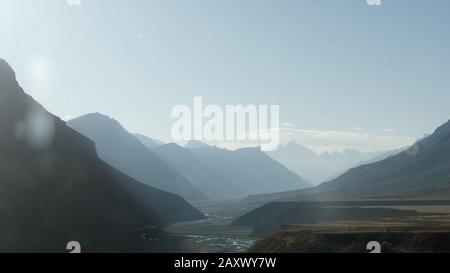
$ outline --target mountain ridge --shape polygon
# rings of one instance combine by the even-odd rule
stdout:
[[[160,247],[140,239],[138,229],[169,222],[202,219],[204,215],[178,196],[154,189],[134,180],[112,168],[97,157],[94,143],[69,127],[59,118],[48,112],[19,86],[14,72],[7,62],[0,59],[0,218],[2,219],[0,245],[0,252],[66,252],[66,244],[70,241],[76,240],[80,242],[84,252],[119,252],[158,251]]]
[[[312,188],[249,197],[248,201],[260,202],[290,200],[339,200],[369,198],[390,198],[397,199],[414,198],[450,198],[450,120],[440,126],[430,135],[419,140],[409,147],[380,161],[372,162],[355,167],[337,177]]]
[[[67,125],[94,141],[100,158],[112,166],[134,178],[156,188],[180,195],[189,200],[196,200],[207,199],[203,192],[189,182],[163,159],[130,133],[117,121],[103,114],[94,113],[85,115],[68,121]]]
[[[330,179],[342,173],[347,170],[374,158],[381,155],[384,152],[374,152],[364,153],[354,149],[348,149],[341,152],[326,152],[319,154],[297,142],[298,141],[290,141],[285,145],[280,147],[275,151],[266,153],[271,157],[284,165],[314,185],[317,185]]]
[[[254,193],[266,193],[274,190],[293,189],[303,188],[308,186],[301,178],[265,154],[259,147],[253,148],[245,148],[232,151],[213,146],[208,146],[193,148],[186,148],[173,143],[160,146],[152,149],[187,177],[196,186],[202,189],[207,195],[214,199],[241,198]]]

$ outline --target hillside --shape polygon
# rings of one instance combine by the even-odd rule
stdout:
[[[97,156],[94,143],[65,125],[63,121],[49,113],[20,88],[12,69],[4,60],[0,60],[0,218],[2,222],[0,226],[0,252],[66,252],[66,243],[75,240],[81,242],[84,252],[118,252],[157,251],[150,242],[142,241],[139,237],[139,230],[147,226],[158,225],[169,222],[202,219],[203,214],[179,197],[175,195],[149,187],[115,170],[100,160]]]
[[[207,199],[201,190],[197,188],[175,169],[171,166],[163,159],[126,130],[119,122],[105,115],[97,113],[85,115],[69,121],[67,125],[95,142],[98,155],[103,160],[115,168],[139,181],[153,187],[167,191],[181,196],[188,200],[194,200]]]

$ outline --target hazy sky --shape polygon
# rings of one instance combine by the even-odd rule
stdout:
[[[176,104],[192,105],[194,96],[202,96],[206,104],[280,104],[282,126],[292,128],[284,131],[284,138],[296,139],[318,150],[334,150],[348,147],[364,150],[388,149],[403,146],[450,119],[450,29],[450,0],[384,0],[382,6],[368,6],[365,0],[176,0],[81,0],[81,6],[69,6],[65,0],[0,0],[0,56],[12,65],[22,86],[50,111],[63,118],[93,112],[102,112],[120,121],[128,130],[170,141],[171,109]]]

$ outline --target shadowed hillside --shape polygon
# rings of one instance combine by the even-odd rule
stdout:
[[[405,151],[381,161],[361,166],[350,170],[341,176],[321,185],[314,190],[315,193],[340,197],[342,196],[361,197],[396,197],[400,196],[407,197],[417,197],[421,198],[430,197],[450,197],[450,121],[436,129],[432,135],[421,140]]]
[[[351,169],[338,177],[313,188],[262,195],[250,196],[246,201],[265,203],[273,201],[324,200],[364,199],[368,198],[409,199],[413,198],[418,199],[435,198],[444,199],[450,197],[450,121],[441,126],[431,135],[422,139],[407,149],[380,161],[370,163]]]
[[[358,221],[367,220],[372,220],[395,217],[407,217],[423,215],[428,215],[425,213],[421,213],[411,210],[404,210],[379,207],[384,203],[380,202],[362,202],[361,203],[355,202],[288,202],[270,203],[256,209],[240,217],[233,222],[233,225],[253,227],[253,234],[259,236],[266,236],[275,232],[284,225],[291,224],[308,224],[324,222],[350,220]],[[390,205],[395,204],[393,201]]]
[[[189,200],[207,199],[204,194],[175,169],[134,136],[127,131],[119,122],[104,115],[96,113],[86,115],[69,121],[67,125],[84,135],[95,142],[97,151],[100,158],[115,168],[140,181],[150,186],[177,194]]]
[[[22,90],[16,81],[14,72],[5,61],[0,60],[0,213],[1,225],[0,252],[65,252],[66,243],[73,240],[81,242],[83,252],[156,251],[149,243],[139,239],[139,229],[149,225],[157,225],[168,222],[199,219],[203,218],[202,214],[178,196],[146,186],[117,171],[98,159],[93,142],[66,126],[64,122],[49,113]]]

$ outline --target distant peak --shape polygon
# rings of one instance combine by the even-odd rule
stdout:
[[[93,113],[90,113],[86,114],[74,119],[75,120],[91,120],[111,122],[116,122],[115,120],[107,115],[97,112]]]
[[[96,113],[89,113],[83,116],[88,117],[95,117],[99,118],[112,119],[112,118],[107,115],[103,114],[99,112],[94,112]]]
[[[124,129],[122,125],[116,120],[104,114],[97,112],[95,113],[89,113],[71,120],[67,123],[72,124],[80,122],[87,122],[91,124],[95,124],[103,126],[108,126],[110,127]]]

